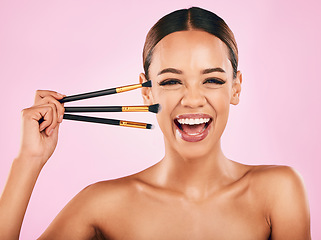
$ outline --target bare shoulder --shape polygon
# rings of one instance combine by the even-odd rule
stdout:
[[[130,197],[134,195],[135,189],[135,177],[126,177],[118,179],[99,182],[90,185],[86,187],[75,196],[60,212],[39,239],[90,239],[101,234],[100,230],[103,223],[109,220],[112,221],[113,216],[117,215],[121,210],[124,205],[128,205],[123,201],[130,201]],[[105,219],[106,216],[111,219]]]
[[[79,202],[85,203],[89,210],[97,221],[93,224],[97,225],[101,225],[99,223],[103,218],[105,222],[108,215],[111,219],[114,217],[123,213],[124,209],[133,206],[141,196],[141,194],[145,190],[148,183],[142,180],[140,172],[132,175],[116,179],[97,182],[88,186],[82,190],[79,194],[81,199]]]
[[[97,201],[109,199],[121,200],[124,201],[124,199],[131,199],[136,195],[142,192],[142,189],[153,185],[149,182],[154,173],[153,166],[136,173],[128,176],[115,179],[98,182],[90,185],[83,189],[81,194],[82,194],[84,198],[89,198],[93,201]]]
[[[278,194],[281,192],[284,193],[292,191],[298,192],[304,192],[305,190],[303,178],[301,176],[294,168],[288,166],[270,165],[260,165],[258,166],[253,166],[250,171],[249,177],[254,181],[250,181],[259,188],[264,188],[264,192],[271,194],[276,198],[283,196]]]
[[[264,181],[268,180],[268,182],[267,183],[272,185],[281,183],[282,182],[286,182],[290,184],[302,184],[303,180],[300,174],[293,168],[288,166],[274,165],[257,165],[259,166],[254,166],[250,169],[251,175],[255,179]]]
[[[291,167],[285,166],[277,166],[271,165],[269,166],[253,166],[250,171],[249,176],[251,184],[256,194],[262,199],[264,199],[267,218],[267,220],[272,230],[272,239],[310,239],[310,217],[308,200],[303,180],[300,174],[296,170]]]
[[[108,201],[110,206],[115,207],[112,203],[116,202],[120,203],[120,202],[125,200],[136,194],[139,185],[139,181],[136,175],[132,175],[125,177],[116,179],[97,182],[88,186],[82,190],[79,194],[81,198],[85,200],[84,202],[90,203],[95,208],[99,202],[104,202]]]
[[[299,173],[293,168],[288,166],[272,165],[259,165],[257,166],[250,166],[248,173],[249,181],[252,188],[271,202],[278,202],[283,199],[288,198],[296,197],[296,199],[301,199],[306,197],[304,184],[303,179]]]

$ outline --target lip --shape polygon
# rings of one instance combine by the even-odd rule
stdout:
[[[206,138],[208,134],[212,124],[213,119],[211,115],[200,113],[197,113],[193,114],[182,114],[177,116],[174,120],[175,126],[179,136],[184,140],[188,142],[197,142],[202,140]],[[206,128],[201,132],[198,134],[194,135],[190,135],[186,133],[181,129],[178,127],[177,120],[181,119],[185,119],[186,118],[194,119],[203,118],[209,118],[210,120],[207,124]]]
[[[179,115],[174,119],[179,119],[190,118],[194,119],[199,118],[208,118],[212,119],[212,116],[208,115],[209,114],[200,113],[197,113],[193,114],[183,114]]]

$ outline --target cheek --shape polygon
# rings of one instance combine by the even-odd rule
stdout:
[[[224,89],[221,90],[211,94],[207,94],[207,99],[209,104],[214,108],[217,115],[228,115],[229,111],[230,101],[230,95],[228,90]]]
[[[159,103],[161,106],[161,112],[157,115],[163,115],[160,113],[167,113],[167,115],[171,113],[175,107],[179,102],[181,97],[180,96],[179,92],[175,91],[164,90],[159,88],[153,91],[153,97],[154,103]]]
[[[167,91],[159,89],[158,90],[153,92],[154,101],[155,103],[159,103],[161,107],[161,111],[157,114],[157,120],[159,125],[163,132],[164,134],[164,131],[170,131],[168,127],[171,123],[174,116],[173,117],[173,112],[177,105],[180,101],[180,95],[176,93],[175,95],[175,91]]]

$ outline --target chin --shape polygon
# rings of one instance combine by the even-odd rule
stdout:
[[[187,160],[196,160],[210,157],[212,155],[220,149],[220,138],[212,135],[208,136],[202,140],[194,142],[188,141],[183,140],[185,139],[175,137],[175,139],[171,138],[169,139],[165,137],[165,147],[167,144],[166,150],[168,150],[175,153],[180,157]]]
[[[221,135],[224,130],[226,123],[223,119],[219,120],[210,114],[200,113],[189,114],[182,114],[178,115],[173,119],[171,119],[171,128],[168,128],[169,123],[165,124],[165,122],[159,121],[159,125],[163,131],[166,149],[166,151],[172,151],[185,159],[194,159],[207,158],[221,150],[220,139]]]

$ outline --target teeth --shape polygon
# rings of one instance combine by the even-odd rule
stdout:
[[[178,119],[177,121],[181,124],[186,124],[190,125],[201,124],[206,123],[210,121],[210,118],[202,118],[194,119],[187,118],[183,119]]]

